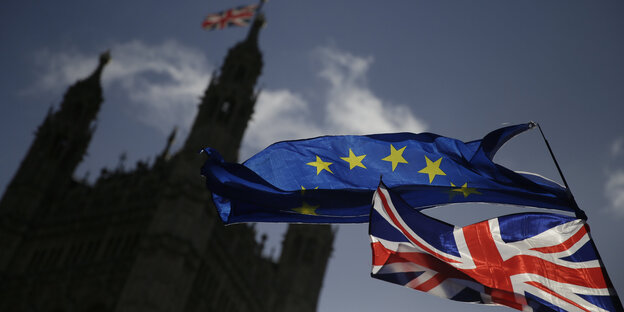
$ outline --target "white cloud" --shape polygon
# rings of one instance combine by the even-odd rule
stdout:
[[[605,192],[606,197],[609,201],[611,210],[620,216],[624,215],[624,170],[618,170],[609,175],[606,183]]]
[[[412,132],[422,132],[427,127],[405,106],[392,104],[377,97],[366,85],[366,74],[373,61],[372,57],[360,57],[340,50],[328,48],[319,48],[314,54],[320,61],[319,76],[328,83],[328,88],[322,91],[325,100],[317,105],[309,103],[301,95],[288,90],[263,90],[256,105],[255,113],[244,138],[241,159],[245,159],[274,142],[282,140],[306,138],[329,134],[364,134],[405,131]],[[313,105],[322,114],[311,114]]]
[[[35,83],[32,89],[25,90],[25,92],[50,91],[55,91],[59,89],[65,89],[70,84],[79,79],[83,78],[93,71],[97,63],[97,58],[94,54],[89,57],[76,51],[52,52],[48,50],[44,50],[37,53],[35,57],[35,64],[37,65],[39,74],[38,79]]]
[[[112,60],[103,73],[102,79],[106,94],[108,88],[119,88],[129,100],[131,113],[140,121],[167,134],[175,126],[179,126],[182,132],[186,132],[196,113],[199,97],[209,81],[212,68],[202,52],[182,45],[174,41],[169,41],[156,45],[150,45],[137,40],[113,45],[111,49]],[[35,85],[36,90],[45,91],[62,89],[87,75],[95,68],[97,61],[94,53],[89,54],[72,51],[53,53],[49,51],[43,51],[37,55],[37,62],[43,69],[39,80]]]
[[[611,148],[611,154],[612,158],[616,158],[624,154],[624,137],[622,137],[617,139],[612,143]]]
[[[287,90],[263,90],[260,94],[254,110],[254,114],[244,137],[241,152],[240,159],[244,160],[272,143],[279,141],[310,137],[320,135],[322,131],[317,122],[310,122],[310,108],[308,103],[299,95]]]
[[[253,117],[245,136],[241,153],[241,160],[246,158],[276,141],[305,138],[328,134],[362,134],[405,131],[420,132],[425,129],[424,123],[414,116],[407,106],[393,104],[379,98],[367,86],[367,71],[373,63],[373,57],[362,57],[332,48],[319,48],[312,54],[320,63],[318,75],[328,84],[321,92],[321,103],[311,103],[296,91],[284,89],[265,89],[260,93]],[[175,125],[181,128],[183,135],[187,131],[196,113],[199,98],[208,83],[212,69],[203,52],[172,41],[151,45],[136,40],[111,46],[112,61],[107,67],[102,77],[105,94],[117,94],[127,99],[130,113],[138,120],[167,134]],[[95,68],[97,60],[94,54],[74,51],[58,52],[42,51],[37,58],[42,74],[34,86],[36,91],[62,90],[77,80],[86,76]]]
[[[366,85],[366,74],[373,61],[371,57],[366,58],[358,57],[346,52],[328,48],[321,48],[318,52],[322,59],[322,69],[319,75],[328,81],[330,86],[327,98],[327,110],[328,122],[340,133],[362,134],[373,133],[406,131],[410,132],[422,132],[426,127],[424,123],[416,118],[406,106],[396,105],[380,100]]]
[[[624,163],[622,163],[624,152],[624,137],[620,137],[613,141],[610,147],[610,158],[606,165],[606,180],[604,188],[605,195],[609,203],[609,211],[621,217],[624,216]]]

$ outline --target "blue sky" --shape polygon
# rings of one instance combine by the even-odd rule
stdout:
[[[264,5],[268,24],[259,37],[265,64],[258,86],[263,90],[241,152],[242,160],[275,141],[327,134],[349,134],[401,131],[428,131],[465,140],[477,139],[502,124],[539,121],[549,139],[579,205],[588,213],[592,234],[618,292],[624,294],[624,269],[619,265],[624,257],[620,240],[624,230],[624,142],[624,18],[624,2],[615,1],[272,1]],[[93,70],[99,53],[110,48],[114,59],[103,75],[105,102],[98,118],[98,128],[86,158],[76,174],[96,177],[101,167],[116,167],[120,153],[127,153],[129,163],[152,157],[163,148],[167,133],[177,125],[185,135],[210,76],[221,63],[228,49],[247,34],[245,27],[208,32],[199,28],[203,15],[251,2],[233,1],[186,1],[182,4],[165,1],[76,1],[46,2],[3,0],[1,6],[0,51],[0,141],[6,148],[0,156],[0,187],[3,191],[30,144],[35,130],[50,106],[58,106],[67,87]],[[398,311],[439,310],[508,311],[504,308],[487,308],[451,302],[370,278],[370,253],[366,225],[341,225],[319,303],[319,311],[377,311],[391,307]],[[508,142],[494,160],[513,169],[535,172],[559,181],[558,174],[537,131],[531,131]],[[460,205],[438,209],[435,215],[460,225],[515,211],[511,207]],[[271,240],[279,243],[282,226],[264,225],[258,228],[273,233]]]

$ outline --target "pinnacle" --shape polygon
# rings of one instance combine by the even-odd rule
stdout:
[[[111,59],[111,57],[110,50],[108,50],[100,54],[99,62],[99,66],[103,66],[107,64]]]
[[[266,19],[263,13],[259,12],[254,19],[253,23],[249,30],[246,41],[248,42],[252,42],[257,45],[259,31],[266,23]]]
[[[99,63],[97,67],[94,72],[90,75],[89,79],[94,79],[99,80],[104,67],[105,66],[109,63],[111,59],[111,54],[109,49],[101,54],[100,55],[99,59]]]

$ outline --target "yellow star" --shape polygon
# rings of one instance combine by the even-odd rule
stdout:
[[[465,198],[469,196],[471,194],[482,194],[475,189],[477,188],[471,188],[467,187],[467,183],[465,183],[461,188],[453,189],[451,190],[455,192],[463,193],[464,197]],[[451,183],[452,186],[456,186],[454,185]]]
[[[392,171],[394,171],[398,164],[399,163],[408,163],[403,157],[402,155],[406,147],[405,146],[397,151],[391,143],[391,154],[388,156],[382,159],[382,160],[392,162]]]
[[[424,173],[429,175],[429,181],[431,184],[436,175],[447,175],[439,168],[442,158],[440,158],[434,162],[433,163],[430,159],[425,156],[426,162],[426,167],[417,172],[422,173]]]
[[[307,165],[313,166],[316,167],[317,173],[318,176],[322,170],[326,170],[331,173],[333,174],[333,173],[329,167],[329,166],[334,163],[328,162],[323,162],[318,155],[317,157],[316,155],[316,161],[307,163]]]
[[[365,155],[357,156],[353,153],[351,149],[349,149],[349,156],[347,157],[341,157],[341,159],[349,163],[350,167],[350,170],[357,166],[366,169],[366,167],[362,164],[362,160],[367,156]]]
[[[293,211],[297,212],[301,214],[308,215],[319,215],[316,213],[316,209],[321,206],[312,206],[305,202],[302,202],[302,206],[301,207],[293,208]]]
[[[306,188],[303,186],[301,186],[301,194],[303,195],[305,192]],[[314,188],[314,189],[318,189],[318,186]]]
[[[458,196],[456,189],[451,189],[445,192],[448,192],[449,196],[449,200],[452,200],[457,194]],[[451,187],[456,187],[456,185],[454,185],[451,181]]]

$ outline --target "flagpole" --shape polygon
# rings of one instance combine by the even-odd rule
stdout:
[[[260,13],[262,12],[260,12],[263,7],[264,3],[268,1],[266,0],[260,0],[258,5],[257,12]]]
[[[531,122],[532,124],[537,126],[544,141],[555,164],[561,178],[566,188],[567,193],[574,206],[576,217],[587,221],[587,217],[584,211],[578,207],[570,188],[564,176],[548,140],[546,138],[539,123]]]
[[[254,24],[258,18],[262,19],[263,26],[265,22],[263,11],[262,13],[262,11],[264,4],[268,0],[259,0],[259,4],[257,5],[256,12],[254,16],[254,20],[253,20],[252,24]]]

